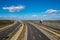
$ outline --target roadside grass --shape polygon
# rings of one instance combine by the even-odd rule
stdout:
[[[42,23],[49,24],[53,24],[60,25],[60,20],[42,20]],[[41,20],[29,20],[32,22],[40,23]]]
[[[49,24],[53,24],[60,25],[60,20],[46,20],[48,21],[43,21],[43,23]]]
[[[19,25],[18,29],[17,27],[10,35],[9,34],[7,40],[10,40],[16,33],[16,32],[21,28],[19,27],[23,25]]]
[[[49,34],[51,35],[58,40],[60,39],[60,37],[59,37],[52,33],[44,29],[43,30],[45,31]]]
[[[50,20],[52,21],[43,21],[42,23],[49,26],[50,27],[55,28],[59,30],[60,30],[60,21],[54,20]]]
[[[13,23],[15,22],[12,20],[0,20],[0,28],[4,27]]]

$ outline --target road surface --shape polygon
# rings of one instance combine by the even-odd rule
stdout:
[[[32,25],[28,23],[27,24],[28,31],[27,36],[27,40],[51,40],[39,30]]]
[[[36,28],[38,28],[40,31],[42,31],[45,35],[48,36],[49,38],[53,40],[60,40],[60,31],[57,29],[50,26],[47,26],[48,25],[40,24],[41,25],[37,24],[38,23],[30,22],[32,25],[36,26]],[[43,31],[42,30],[43,30]],[[44,32],[45,31],[45,32]]]
[[[54,29],[58,31],[60,31],[60,29],[56,28],[53,28],[56,26],[53,26],[45,24],[40,24],[43,26],[44,26]],[[57,25],[56,27],[58,27]]]
[[[17,22],[16,24],[10,27],[9,28],[2,31],[0,31],[0,40],[6,40],[7,39],[9,34],[15,30],[15,29],[19,27],[20,23],[21,22]]]

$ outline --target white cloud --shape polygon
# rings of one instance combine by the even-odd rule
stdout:
[[[3,7],[3,10],[9,10],[9,12],[21,11],[22,10],[26,7],[22,6],[11,6],[9,7]]]
[[[60,12],[60,10],[49,9],[44,12],[46,13],[55,13]]]

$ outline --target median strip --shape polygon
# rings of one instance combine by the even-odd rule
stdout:
[[[21,33],[17,39],[18,40],[25,40],[25,34],[26,30],[25,23],[23,29]]]
[[[20,35],[23,29],[24,24],[22,24],[22,26],[19,29],[17,29],[17,32],[15,31],[15,32],[13,32],[13,36],[7,40],[17,40],[18,37],[19,37],[19,35]],[[16,33],[15,33],[16,32]],[[15,34],[15,35],[14,35]]]

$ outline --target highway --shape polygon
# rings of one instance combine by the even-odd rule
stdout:
[[[24,27],[25,28],[26,27],[26,32],[24,32],[25,34],[24,36],[26,38],[26,40],[55,40],[56,39],[56,40],[59,40],[60,39],[60,34],[59,34],[60,33],[60,30],[57,29],[56,28],[53,28],[48,25],[40,24],[39,25],[33,22],[29,22],[29,21],[22,21],[22,24],[25,24],[26,26],[22,26],[22,28]],[[0,31],[0,40],[6,40],[9,36],[10,33],[12,33],[15,29],[20,27],[21,28],[19,25],[21,24],[18,20],[17,23],[10,27],[6,29],[4,29],[3,31]],[[21,35],[19,34],[20,37],[19,38],[21,38]],[[23,33],[22,31],[21,34]],[[24,30],[23,28],[22,30]],[[16,36],[14,38],[15,39]],[[26,34],[28,34],[26,35]],[[20,29],[21,30],[21,29]],[[19,31],[20,32],[20,31]],[[16,35],[17,35],[17,34]],[[48,34],[49,34],[49,35]],[[47,35],[48,35],[48,36]],[[18,39],[19,40],[19,39]],[[23,40],[23,39],[22,39]],[[24,40],[25,40],[25,39]]]
[[[40,24],[43,26],[44,26],[54,29],[58,31],[60,31],[60,29],[56,28],[54,27],[56,26],[53,26],[45,24]],[[58,27],[57,25],[56,27]]]
[[[0,31],[0,40],[6,40],[9,36],[8,35],[13,32],[16,28],[19,28],[20,22],[17,21],[17,23],[7,29],[6,29],[2,31]]]
[[[50,25],[39,24],[35,22],[29,22],[33,25],[37,27],[36,28],[40,30],[41,32],[42,30],[42,34],[43,33],[47,36],[52,40],[60,40],[60,30],[56,28],[49,26]]]
[[[28,23],[27,22],[27,27],[28,31],[27,36],[27,40],[51,40],[39,30],[32,25]]]

